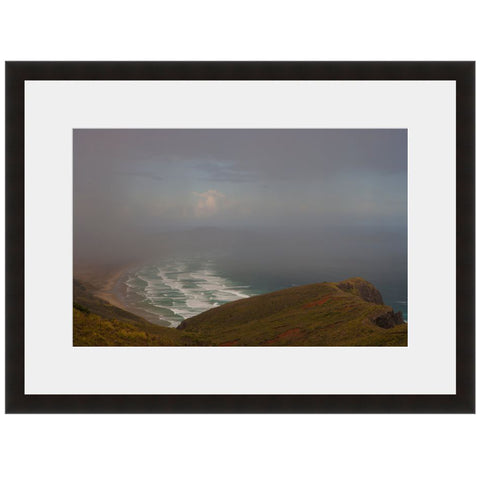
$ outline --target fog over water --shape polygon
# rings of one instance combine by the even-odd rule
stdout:
[[[354,276],[361,276],[372,282],[381,290],[386,303],[403,302],[392,306],[406,312],[407,278],[407,130],[85,130],[74,130],[74,163],[73,167],[74,197],[74,261],[104,264],[118,264],[140,261],[154,266],[170,259],[205,262],[221,276],[236,285],[256,286],[253,293],[286,286],[323,281],[335,281]]]

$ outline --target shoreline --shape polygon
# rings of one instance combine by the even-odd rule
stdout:
[[[121,278],[125,276],[132,269],[138,266],[137,264],[129,264],[121,266],[96,266],[88,265],[74,266],[74,272],[73,277],[87,284],[92,287],[92,294],[123,310],[130,311],[130,307],[116,294],[115,289]]]
[[[92,288],[92,294],[116,307],[138,316],[152,324],[174,328],[170,322],[159,318],[142,309],[134,307],[126,303],[124,299],[118,292],[120,280],[125,277],[131,271],[135,269],[140,268],[141,264],[137,263],[132,263],[121,266],[98,266],[88,265],[74,266],[74,277],[81,281],[89,284]]]
[[[111,273],[105,280],[104,286],[96,291],[95,294],[100,298],[119,308],[129,311],[129,306],[116,294],[115,290],[118,285],[119,281],[128,274],[129,267],[125,267]]]

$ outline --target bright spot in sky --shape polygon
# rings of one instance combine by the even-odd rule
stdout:
[[[200,217],[213,215],[218,212],[222,201],[225,197],[224,194],[216,190],[209,190],[201,193],[193,192],[195,199],[195,205],[194,207],[196,216]]]

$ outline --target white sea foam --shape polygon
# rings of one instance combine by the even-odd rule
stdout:
[[[157,315],[161,319],[170,321],[171,326],[177,326],[181,321],[227,302],[249,297],[251,293],[249,285],[237,285],[217,272],[211,262],[197,262],[178,261],[174,260],[157,265],[146,266],[130,276],[126,283],[128,288],[145,300],[137,306]]]
[[[125,282],[126,288],[125,293],[127,304],[131,304],[133,311],[144,309],[146,318],[156,317],[160,320],[168,321],[172,327],[176,327],[181,321],[223,304],[285,287],[278,284],[272,285],[272,290],[265,290],[263,286],[253,287],[245,283],[245,279],[237,282],[217,269],[213,261],[203,261],[198,259],[162,261],[158,263],[145,266],[137,271],[130,272]],[[407,318],[406,300],[390,301],[399,307]]]
[[[220,292],[229,294],[242,298],[249,298],[250,295],[245,294],[237,290],[229,289],[231,290],[220,290]]]

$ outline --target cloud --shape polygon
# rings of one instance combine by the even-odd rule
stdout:
[[[223,199],[225,199],[225,195],[219,191],[213,190],[209,190],[201,193],[193,192],[195,199],[194,209],[196,217],[201,217],[208,216],[216,214],[219,210],[221,206]]]
[[[126,172],[118,171],[120,172],[115,172],[117,175],[134,177],[145,178],[149,180],[156,181],[163,181],[164,179],[163,177],[153,172]]]
[[[235,161],[222,161],[210,159],[205,160],[199,160],[197,164],[197,168],[206,180],[214,182],[248,183],[250,183],[258,181],[258,172],[249,170],[245,170],[245,162]]]

